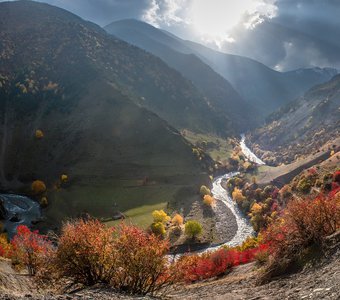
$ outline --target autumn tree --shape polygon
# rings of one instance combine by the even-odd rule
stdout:
[[[203,230],[202,226],[199,222],[194,220],[189,220],[191,221],[186,222],[185,227],[185,234],[190,238],[194,239],[199,235],[201,234]]]
[[[163,211],[165,210],[154,210],[152,213],[153,219],[155,224],[156,223],[168,223],[166,222],[170,221],[170,217]]]
[[[152,223],[151,228],[151,230],[155,235],[160,236],[164,236],[166,232],[166,230],[164,224],[161,222],[155,222],[157,223]]]
[[[203,198],[203,203],[206,205],[211,207],[212,206],[215,204],[215,199],[213,197],[209,195],[205,195]]]
[[[32,183],[31,188],[31,189],[35,195],[38,195],[44,193],[46,190],[46,186],[44,182],[40,180],[36,180]]]
[[[181,227],[179,226],[183,225],[184,219],[183,221],[183,217],[179,214],[176,214],[172,219],[171,223],[175,226],[177,227]]]

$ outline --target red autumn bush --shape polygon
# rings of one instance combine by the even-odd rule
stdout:
[[[114,229],[108,228],[97,220],[90,220],[88,221],[80,220],[67,223],[63,226],[56,255],[55,263],[56,269],[61,278],[67,278],[71,280],[75,283],[81,283],[87,285],[92,285],[96,283],[106,283],[112,285],[115,289],[133,294],[137,294],[144,295],[149,294],[153,295],[162,288],[167,286],[173,283],[174,277],[168,265],[165,255],[168,250],[168,243],[134,226],[128,226],[123,224]]]
[[[181,274],[181,280],[188,282],[192,282],[222,275],[232,268],[241,264],[245,264],[255,260],[258,254],[268,252],[268,245],[263,244],[255,248],[240,251],[235,248],[229,249],[221,249],[200,255],[190,255],[182,257],[177,263],[176,267]]]
[[[115,240],[113,234],[113,230],[106,228],[103,224],[96,220],[88,220],[90,221],[78,220],[80,221],[69,222],[64,224],[59,241],[59,245],[56,254],[55,266],[60,276],[70,278],[76,283],[81,283],[87,285],[92,285],[96,283],[103,282],[109,283],[116,269],[115,261],[116,253],[114,245]]]
[[[20,265],[26,266],[30,275],[35,275],[39,267],[42,263],[44,257],[52,248],[52,244],[48,241],[47,237],[39,234],[38,231],[31,231],[28,227],[20,224],[17,228],[17,233],[11,242],[12,247],[11,254],[12,261]]]
[[[274,223],[263,233],[264,241],[270,245],[272,255],[263,277],[266,280],[274,276],[285,272],[293,265],[297,265],[297,261],[303,260],[303,256],[308,249],[315,248],[322,249],[323,241],[325,237],[334,233],[340,228],[340,198],[330,195],[320,195],[313,200],[307,199],[297,200],[293,200],[288,204],[283,217]]]
[[[152,295],[159,290],[173,283],[175,278],[168,266],[168,262],[165,255],[169,249],[168,241],[162,240],[153,234],[151,235],[139,228],[134,226],[127,226],[123,224],[119,227],[115,233],[115,251],[116,249],[115,264],[117,269],[111,280],[112,285],[119,290],[123,290],[132,294],[138,294],[143,295],[150,294]]]

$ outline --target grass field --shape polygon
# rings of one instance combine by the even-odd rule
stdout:
[[[66,217],[76,217],[82,212],[88,212],[95,217],[107,219],[111,218],[116,211],[120,211],[133,223],[144,228],[152,223],[152,211],[156,209],[166,209],[168,202],[172,202],[176,193],[183,185],[173,184],[153,184],[145,186],[130,185],[136,181],[127,181],[107,186],[74,186],[50,193],[49,200],[50,204],[46,212],[46,216],[53,224],[57,224]],[[107,224],[116,224],[117,222],[112,221]]]
[[[199,134],[186,130],[184,135],[183,136],[190,142],[195,145],[198,143],[207,142],[207,144],[212,146],[205,149],[204,150],[215,160],[223,160],[229,158],[231,154],[233,149],[232,145],[228,142],[228,140],[222,138],[214,135],[204,134]]]

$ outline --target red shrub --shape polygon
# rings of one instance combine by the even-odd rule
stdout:
[[[28,227],[20,224],[17,228],[17,233],[11,242],[12,247],[11,256],[12,260],[18,263],[26,266],[30,275],[34,275],[42,261],[43,257],[50,251],[52,247],[51,243],[47,239],[47,237],[39,234],[38,231],[31,231]]]
[[[215,251],[200,255],[190,255],[182,257],[177,263],[176,267],[181,273],[181,279],[186,282],[192,282],[222,275],[226,273],[230,269],[241,264],[245,264],[255,260],[256,256],[261,252],[268,251],[268,245],[260,245],[259,247],[242,251],[235,249],[220,249]]]

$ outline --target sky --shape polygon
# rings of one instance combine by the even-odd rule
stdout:
[[[64,8],[88,20],[104,26],[116,20],[132,18],[144,21],[173,33],[183,38],[199,42],[224,52],[246,56],[257,60],[277,70],[284,71],[305,67],[336,67],[340,70],[340,0],[39,0],[47,3]]]

